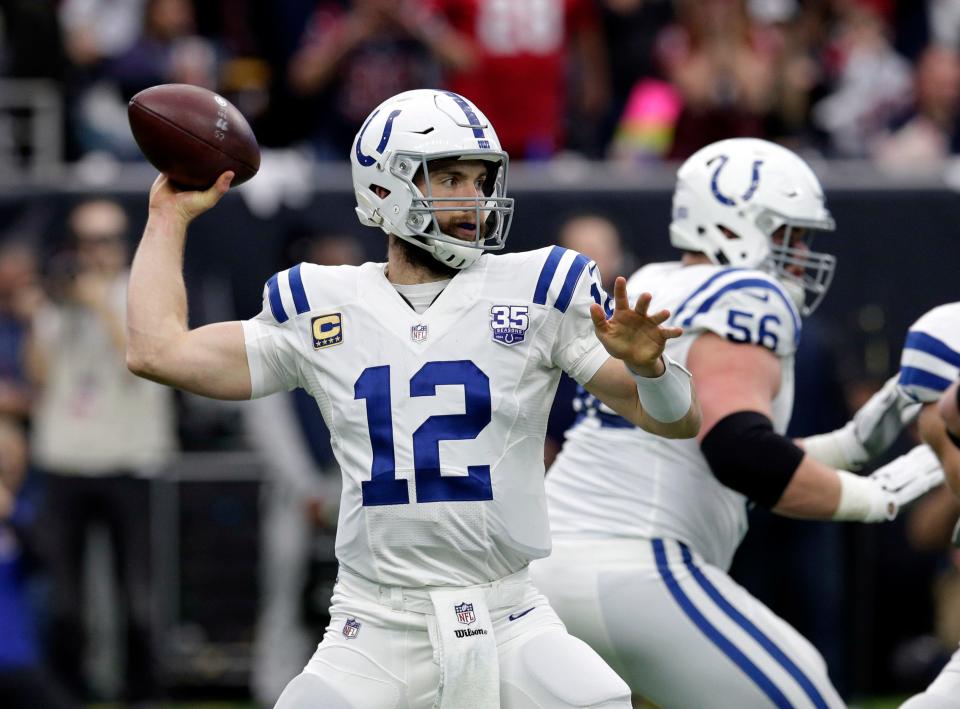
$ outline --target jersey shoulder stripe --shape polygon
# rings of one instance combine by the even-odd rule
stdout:
[[[303,314],[310,310],[309,301],[303,283],[301,273],[301,263],[289,269],[276,273],[267,280],[267,295],[271,312],[275,320],[281,324],[289,320],[290,305],[296,314]]]
[[[533,304],[546,305],[552,300],[552,306],[562,313],[566,312],[572,299],[580,278],[590,261],[586,256],[562,247],[554,246],[550,251],[541,269],[534,292],[533,299]],[[557,273],[562,274],[562,281],[557,279]],[[554,281],[559,281],[559,285],[554,285]]]
[[[690,303],[702,293],[712,286],[717,280],[737,271],[743,271],[743,268],[732,268],[723,269],[715,273],[708,278],[685,298],[673,313],[672,320],[677,321]]]
[[[310,310],[309,302],[304,287],[301,276],[301,264],[298,264],[289,270],[289,282],[297,314],[302,314]]]
[[[783,309],[788,313],[793,326],[793,335],[794,345],[798,344],[802,327],[801,319],[796,306],[781,284],[773,277],[760,271],[738,268],[729,268],[720,271],[710,276],[685,299],[674,313],[672,320],[687,329],[693,326],[696,318],[709,312],[725,295],[741,291],[768,291],[782,303]]]

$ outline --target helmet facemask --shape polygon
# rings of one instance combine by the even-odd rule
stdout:
[[[786,288],[803,316],[808,316],[818,307],[830,286],[836,267],[836,257],[829,253],[813,251],[812,245],[815,234],[819,231],[832,231],[834,223],[814,222],[802,222],[798,220],[789,220],[769,212],[758,220],[758,227],[768,223],[775,225],[769,234],[770,252],[760,265],[761,269],[773,274]],[[794,246],[797,230],[803,230],[802,247]],[[782,229],[782,235],[776,233]]]
[[[503,249],[511,225],[514,199],[506,196],[507,156],[502,152],[483,151],[476,153],[444,153],[427,155],[410,152],[397,152],[389,158],[388,169],[393,176],[405,183],[412,196],[407,217],[401,228],[396,230],[395,235],[430,251],[442,261],[456,268],[461,268],[473,262],[483,252]],[[442,197],[434,195],[430,177],[430,163],[476,160],[488,163],[488,170],[481,197],[454,196]],[[472,241],[444,233],[439,215],[452,212],[473,213],[472,223],[476,225],[476,232]],[[466,263],[457,265],[462,256]],[[417,185],[422,180],[423,188]]]

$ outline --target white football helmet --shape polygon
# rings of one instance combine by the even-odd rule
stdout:
[[[485,250],[502,250],[512,221],[513,199],[506,197],[508,155],[502,150],[494,129],[480,110],[468,100],[453,92],[438,90],[412,90],[397,95],[385,101],[370,114],[355,138],[351,155],[352,175],[357,204],[356,211],[361,223],[381,229],[428,251],[440,262],[457,269],[469,267]],[[483,160],[491,163],[482,197],[474,198],[431,196],[428,162],[438,159]],[[436,217],[439,211],[464,211],[464,205],[476,212],[477,234],[471,242],[442,233]],[[426,195],[413,182],[418,172],[423,176]],[[382,188],[388,193],[380,198],[374,187]]]
[[[766,270],[781,280],[805,317],[813,311],[825,295],[833,276],[836,260],[833,255],[790,246],[791,230],[798,227],[809,230],[805,243],[809,245],[813,231],[834,231],[835,223],[825,205],[824,194],[818,179],[809,166],[792,151],[773,143],[755,138],[734,138],[713,143],[701,149],[685,161],[678,171],[670,230],[671,243],[677,248],[705,254],[713,263]],[[772,236],[780,227],[785,227],[781,243],[774,243]]]

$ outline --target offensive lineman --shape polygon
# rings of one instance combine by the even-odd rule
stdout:
[[[901,358],[900,385],[923,404],[918,423],[921,438],[936,452],[944,470],[946,480],[955,496],[960,497],[960,390],[957,379],[960,374],[960,301],[935,307],[917,320],[908,331]],[[960,709],[960,650],[959,648],[924,693],[914,696],[903,705],[901,709]],[[954,532],[954,544],[960,547],[960,522]]]
[[[176,193],[161,176],[151,190],[149,219],[132,269],[128,315],[130,368],[140,375],[207,396],[240,400],[301,386],[314,396],[326,422],[344,479],[336,548],[340,570],[325,638],[304,671],[290,682],[277,707],[343,709],[630,707],[629,689],[582,641],[570,636],[529,580],[527,563],[550,552],[542,462],[546,418],[561,369],[643,430],[669,437],[692,437],[699,428],[699,411],[686,371],[661,354],[668,339],[679,336],[681,329],[659,327],[669,313],[647,314],[648,294],[629,308],[624,278],[615,285],[616,315],[611,314],[594,265],[583,256],[558,247],[501,256],[484,253],[504,246],[514,203],[506,194],[507,157],[484,115],[464,97],[448,92],[418,89],[388,99],[370,115],[355,139],[351,159],[359,219],[389,234],[388,263],[330,267],[302,264],[275,275],[266,283],[263,311],[253,319],[188,330],[181,260],[187,224],[216,203],[230,185],[228,172],[207,192]]]
[[[534,579],[573,634],[588,641],[637,692],[662,707],[842,707],[817,649],[726,575],[729,564],[747,526],[747,502],[761,504],[790,517],[880,522],[894,517],[897,509],[943,479],[934,455],[923,445],[865,479],[817,460],[784,436],[793,402],[793,360],[803,317],[814,309],[827,290],[835,263],[832,256],[809,250],[810,232],[835,228],[816,176],[800,158],[776,144],[747,138],[719,141],[697,152],[680,167],[674,198],[671,243],[684,251],[681,261],[647,265],[630,278],[627,292],[653,291],[656,306],[671,309],[671,323],[684,327],[684,335],[668,343],[669,354],[693,373],[704,414],[697,441],[656,441],[588,395],[546,480],[554,552],[531,566]],[[832,450],[850,438],[863,463],[873,449],[889,444],[883,426],[893,418],[897,435],[906,403],[892,383],[865,406],[848,426],[813,442],[812,449]]]

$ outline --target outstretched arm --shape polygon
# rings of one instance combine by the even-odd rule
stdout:
[[[252,392],[242,326],[239,321],[219,323],[189,331],[187,321],[187,296],[182,272],[184,248],[188,225],[197,216],[213,207],[228,190],[234,173],[226,172],[206,191],[176,192],[164,175],[159,176],[151,188],[148,221],[133,261],[128,289],[127,324],[127,367],[139,376],[205,396],[222,399],[248,399]]]
[[[597,337],[613,359],[607,361],[585,386],[588,391],[631,422],[652,433],[669,438],[690,438],[696,435],[700,425],[700,409],[687,372],[676,364],[665,359],[663,353],[667,340],[683,334],[681,328],[662,326],[670,314],[666,309],[652,315],[647,313],[651,299],[649,292],[642,294],[633,309],[627,300],[625,279],[621,277],[616,280],[614,288],[615,311],[608,320],[601,305],[591,305],[591,316]]]

